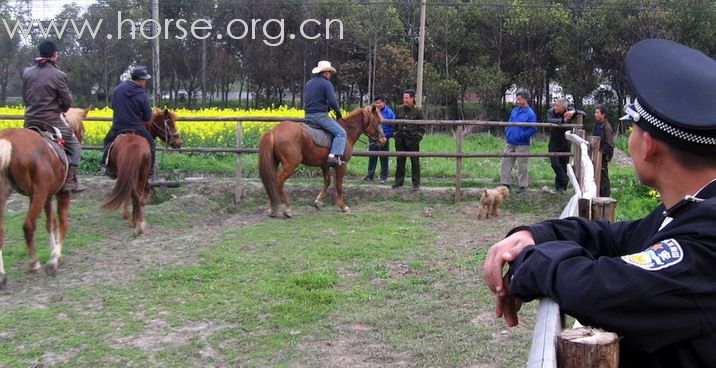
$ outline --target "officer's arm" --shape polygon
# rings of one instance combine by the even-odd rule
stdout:
[[[512,264],[508,276],[510,281],[508,287],[510,293],[525,300],[546,296],[551,298],[559,304],[562,311],[577,318],[581,323],[615,332],[624,337],[624,342],[651,351],[675,342],[697,336],[711,326],[716,319],[706,311],[716,309],[716,300],[713,296],[713,279],[716,274],[703,258],[708,253],[705,246],[690,240],[666,239],[655,245],[644,244],[645,252],[619,257],[594,257],[577,243],[569,241],[553,241],[525,248]]]
[[[563,118],[556,115],[555,111],[552,109],[551,108],[548,112],[546,120],[547,123],[559,124],[563,123]]]
[[[629,236],[642,220],[624,222],[610,223],[603,221],[591,221],[583,218],[571,217],[572,218],[548,220],[528,226],[520,226],[509,231],[508,236],[520,230],[529,230],[537,244],[552,241],[574,241],[594,256],[615,256],[621,254],[620,247],[629,241]]]
[[[69,89],[67,80],[66,76],[62,76],[56,86],[60,108],[65,113],[72,105],[73,99],[71,93]]]

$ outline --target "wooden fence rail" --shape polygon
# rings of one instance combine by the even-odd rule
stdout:
[[[576,124],[530,123],[520,123],[474,120],[464,120],[460,121],[444,120],[385,120],[384,123],[388,124],[437,125],[455,128],[456,152],[404,152],[356,151],[353,156],[363,157],[378,156],[403,157],[431,157],[456,158],[456,170],[455,201],[459,202],[462,198],[462,158],[541,157],[553,157],[572,156],[572,153],[557,153],[553,152],[539,153],[472,152],[463,152],[463,143],[464,137],[463,130],[465,126],[494,126],[498,127],[517,126],[524,126],[542,128],[582,128],[582,116],[578,116]],[[242,180],[241,167],[241,154],[257,154],[257,148],[243,148],[243,125],[258,122],[277,122],[284,121],[305,122],[305,119],[297,117],[240,116],[196,116],[186,117],[178,116],[176,121],[187,121],[204,123],[227,122],[236,122],[236,146],[219,148],[211,147],[196,147],[176,149],[168,149],[162,146],[156,149],[174,152],[218,153],[232,153],[237,155],[235,200],[238,204],[241,199],[241,184]],[[24,120],[24,115],[0,115],[0,120]],[[87,117],[84,121],[112,121],[112,117]],[[101,146],[83,146],[83,149],[94,150],[102,150]]]

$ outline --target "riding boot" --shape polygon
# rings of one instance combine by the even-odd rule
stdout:
[[[69,165],[67,174],[64,185],[61,191],[67,192],[71,192],[75,193],[80,192],[86,189],[80,186],[77,179],[77,166],[73,165]]]
[[[346,162],[342,161],[340,156],[332,156],[334,157],[329,156],[327,159],[327,164],[332,167],[344,165],[345,163]]]

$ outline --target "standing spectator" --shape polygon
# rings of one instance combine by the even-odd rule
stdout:
[[[608,163],[612,160],[614,149],[613,135],[614,136],[612,125],[607,120],[607,111],[605,107],[600,105],[596,107],[595,116],[596,123],[593,129],[592,136],[596,136],[600,137],[600,151],[602,155],[602,163],[600,184],[599,197],[610,197],[610,181],[608,171]]]
[[[419,152],[419,144],[425,133],[425,128],[421,125],[417,125],[399,124],[394,132],[396,151],[404,151]],[[419,107],[415,106],[415,91],[410,89],[403,92],[403,105],[398,108],[396,112],[396,119],[424,120],[422,111]],[[406,157],[398,157],[395,178],[394,188],[402,187],[404,183],[406,167]],[[419,157],[410,157],[411,163],[411,176],[414,190],[419,190],[420,186],[420,166]]]
[[[536,127],[514,126],[509,126],[505,130],[507,146],[504,153],[529,153],[530,148],[531,138],[537,131]],[[525,191],[528,185],[528,178],[527,157],[503,157],[501,161],[501,184],[511,188],[511,182],[512,170],[516,160],[518,163],[518,188],[516,193],[520,193]],[[525,92],[521,91],[516,94],[516,101],[517,105],[512,111],[508,122],[537,122],[536,115],[528,103],[529,95]]]
[[[393,129],[392,125],[383,123],[381,126],[386,139],[385,144],[381,146],[374,140],[370,139],[369,151],[389,151],[390,143],[390,138],[393,137]],[[384,96],[377,96],[374,101],[375,106],[379,109],[384,120],[395,120],[395,114],[390,107],[386,105]],[[380,180],[383,185],[387,179],[389,170],[389,156],[380,156],[380,164],[381,168],[380,173]],[[378,157],[374,156],[369,157],[368,171],[367,176],[363,179],[372,181],[374,178]]]
[[[566,99],[560,98],[555,101],[554,105],[547,113],[547,123],[560,124],[569,124],[575,113],[575,110],[568,110],[568,103]],[[569,161],[569,156],[561,157],[550,157],[551,166],[555,174],[555,188],[557,192],[562,193],[566,191],[569,180],[567,173],[567,165]],[[548,152],[570,152],[570,145],[564,134],[569,130],[566,128],[551,128],[548,148]]]

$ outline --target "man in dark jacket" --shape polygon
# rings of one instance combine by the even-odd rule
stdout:
[[[647,216],[639,220],[615,223],[575,218],[552,220],[513,229],[508,237],[490,248],[485,264],[484,274],[486,283],[496,295],[498,317],[504,317],[510,327],[517,324],[517,313],[522,300],[549,297],[558,303],[562,311],[577,318],[584,324],[609,330],[620,335],[620,367],[680,368],[716,366],[716,242],[716,124],[711,113],[711,102],[716,96],[716,61],[701,52],[671,41],[648,39],[635,44],[626,56],[625,73],[636,98],[635,103],[624,108],[633,126],[629,139],[629,147],[637,176],[642,183],[657,190],[663,203]],[[502,275],[505,262],[511,263],[507,274]]]
[[[319,125],[325,130],[334,136],[327,161],[329,166],[336,166],[344,164],[341,158],[345,151],[346,137],[346,132],[337,122],[328,115],[329,109],[335,112],[337,121],[342,118],[341,112],[336,99],[334,89],[330,79],[336,71],[328,61],[320,61],[315,69],[313,67],[312,74],[316,75],[305,84],[303,97],[304,101],[305,118]]]
[[[500,176],[501,184],[507,187],[511,187],[512,170],[516,160],[518,164],[518,188],[515,193],[520,193],[526,190],[528,183],[528,169],[527,165],[528,161],[528,157],[503,157],[501,161],[501,167]],[[507,145],[505,153],[529,153],[531,141],[531,136],[537,132],[536,127],[518,126],[507,126],[505,130]],[[521,91],[516,94],[516,101],[517,105],[511,112],[509,122],[537,122],[536,114],[529,105],[529,95],[525,92]]]
[[[561,98],[556,100],[553,107],[548,110],[546,122],[554,124],[569,124],[575,113],[575,110],[568,110],[568,103],[566,99]],[[569,157],[550,157],[551,166],[555,174],[555,187],[556,191],[562,193],[566,191],[569,180],[567,173],[567,165],[569,161]],[[566,128],[550,128],[550,136],[548,144],[548,152],[570,152],[570,143],[566,140],[565,133],[569,130]]]
[[[373,181],[378,159],[380,159],[380,164],[381,168],[380,173],[380,179],[382,184],[387,180],[389,169],[389,157],[385,156],[378,157],[374,156],[369,157],[368,172],[364,180]],[[389,151],[390,143],[390,138],[393,137],[393,128],[391,124],[382,123],[381,126],[386,139],[385,144],[381,145],[376,140],[370,139],[369,151],[380,151],[385,152]],[[379,96],[374,99],[375,106],[380,110],[383,120],[391,120],[395,119],[395,114],[391,108],[385,103],[385,97]]]
[[[608,170],[608,164],[612,159],[614,150],[613,131],[611,124],[607,120],[607,111],[605,107],[600,105],[596,107],[595,116],[596,123],[593,129],[592,136],[596,136],[600,137],[600,150],[602,157],[602,163],[600,181],[600,187],[599,196],[604,197],[610,197],[610,182]]]
[[[25,69],[22,74],[23,86],[23,100],[25,104],[25,127],[38,126],[44,129],[46,124],[58,129],[62,135],[64,142],[64,147],[67,153],[69,166],[66,180],[62,190],[76,192],[84,190],[78,185],[77,176],[77,169],[80,163],[81,155],[81,145],[61,115],[71,107],[72,97],[68,87],[66,75],[56,67],[58,56],[57,46],[51,41],[43,41],[39,46],[40,57],[35,59],[36,65]]]
[[[425,129],[423,125],[405,124],[400,124],[394,127],[394,135],[396,143],[396,151],[401,151],[418,152],[420,149],[419,145],[425,133]],[[421,109],[415,105],[415,90],[406,90],[403,94],[403,105],[396,109],[396,119],[424,120],[423,114]],[[406,157],[397,157],[397,164],[394,188],[398,188],[403,186],[406,172]],[[411,163],[411,177],[413,186],[413,190],[419,190],[420,186],[420,164],[419,157],[414,156],[410,157]]]
[[[114,140],[120,135],[122,131],[132,131],[146,138],[150,146],[152,161],[151,170],[154,170],[155,158],[155,139],[146,127],[146,122],[149,122],[152,118],[151,106],[145,90],[146,84],[151,77],[144,66],[137,65],[132,68],[130,75],[131,79],[122,83],[116,87],[111,100],[113,112],[113,121],[112,126],[105,138],[104,143],[104,153],[101,164],[106,165],[108,150]],[[115,173],[107,172],[109,176],[113,177]]]

